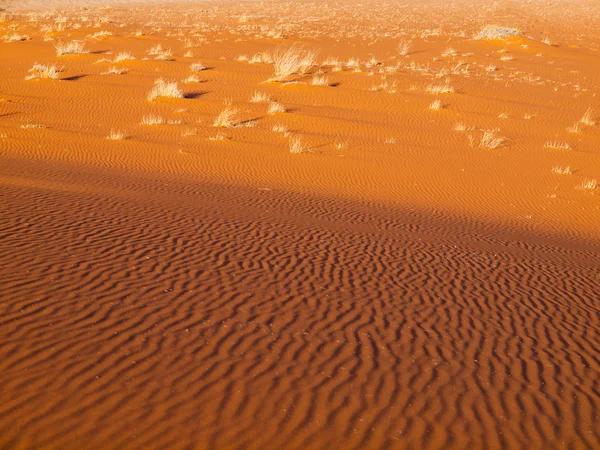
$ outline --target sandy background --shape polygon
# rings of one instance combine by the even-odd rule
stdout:
[[[0,348],[0,448],[31,449],[516,449],[586,449],[600,447],[600,318],[598,256],[600,249],[600,191],[589,183],[600,178],[600,24],[594,2],[395,2],[360,2],[247,2],[99,7],[47,2],[12,5],[0,22]],[[274,66],[248,59],[295,45],[319,51],[313,64],[291,84],[268,82]],[[499,41],[473,40],[474,35],[489,23],[521,28],[524,36]],[[147,100],[158,77],[175,81],[185,97]],[[57,64],[58,79],[28,79],[35,64]],[[86,43],[83,54],[58,56],[54,45],[75,40]],[[214,120],[228,104],[236,110],[231,128],[214,128]],[[487,130],[505,139],[492,149],[480,143]],[[291,155],[288,144],[299,136],[309,152]],[[159,44],[171,53],[160,60],[150,51]],[[407,55],[398,55],[397,46],[404,39],[412,44]],[[269,101],[279,102],[287,112],[269,113]],[[435,95],[430,88],[449,85],[454,92]],[[142,124],[149,114],[163,119],[161,125]],[[113,131],[122,131],[125,140],[106,139]],[[202,63],[207,69],[193,74],[191,64]],[[271,100],[251,102],[256,91]],[[328,78],[324,85],[311,84],[318,75]],[[135,59],[115,61],[126,50]]]

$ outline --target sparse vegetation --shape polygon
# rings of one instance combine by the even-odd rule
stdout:
[[[219,114],[213,123],[213,127],[219,127],[226,128],[235,126],[235,122],[233,120],[233,115],[237,114],[237,110],[232,107],[231,105],[227,105]]]
[[[488,130],[484,132],[484,133],[480,141],[479,146],[480,148],[495,149],[500,147],[506,143],[506,138],[497,135],[498,130]]]
[[[200,72],[206,70],[206,68],[203,64],[199,63],[194,63],[190,65],[190,70],[193,72]]]
[[[412,46],[412,42],[405,40],[401,40],[398,45],[397,49],[400,56],[407,56]]]
[[[255,91],[250,101],[254,103],[258,103],[270,101],[270,97],[266,94],[262,92]]]
[[[508,37],[513,36],[522,36],[522,33],[518,29],[493,25],[489,25],[484,27],[481,31],[474,36],[474,39],[479,40],[502,40]]]
[[[570,150],[573,148],[568,143],[557,141],[559,140],[555,140],[553,141],[547,141],[544,146],[546,148],[556,149],[563,150]]]
[[[285,107],[284,106],[276,102],[272,101],[269,104],[268,109],[268,113],[271,114],[281,113],[285,113],[286,111]]]
[[[429,105],[429,109],[434,110],[440,110],[444,107],[440,99],[436,99]]]
[[[168,82],[161,78],[160,78],[155,81],[154,86],[148,95],[148,100],[151,101],[161,97],[172,98],[183,98],[184,96],[183,92],[178,89],[177,82],[174,81]]]
[[[450,81],[451,80],[447,79],[443,85],[429,85],[426,89],[427,92],[435,94],[439,94],[454,93],[455,91],[453,87],[451,86]]]
[[[300,137],[296,136],[291,136],[289,142],[289,149],[290,153],[297,154],[308,152],[311,151],[306,147],[304,146],[302,142]]]
[[[120,51],[115,57],[113,61],[115,63],[116,63],[128,60],[134,60],[135,58],[130,52],[126,51]]]
[[[582,124],[590,126],[595,126],[596,124],[595,120],[594,119],[593,110],[590,108],[588,108],[582,117],[579,121]]]
[[[327,86],[328,84],[328,79],[326,76],[322,75],[314,75],[311,81],[311,85],[320,86]]]
[[[124,132],[120,131],[111,130],[110,134],[106,137],[106,139],[111,140],[123,140],[127,138],[126,134]]]
[[[56,65],[44,65],[36,63],[28,71],[32,73],[26,77],[27,80],[34,79],[58,79],[60,71],[56,67]]]
[[[165,120],[163,117],[155,115],[150,115],[146,116],[143,116],[141,120],[141,124],[144,125],[158,125],[165,124]]]
[[[594,191],[598,188],[598,184],[596,179],[586,178],[579,187],[582,189],[587,190]]]
[[[572,170],[571,172],[570,166],[563,167],[559,166],[555,166],[552,168],[552,172],[556,174],[563,175],[572,175]]]
[[[284,82],[289,81],[294,75],[305,74],[314,64],[316,57],[316,53],[313,51],[307,51],[298,46],[294,45],[288,48],[278,47],[272,57],[274,69],[274,74],[270,81]]]
[[[67,43],[65,42],[59,42],[54,45],[56,50],[57,56],[73,55],[78,54],[83,54],[88,53],[85,47],[84,42],[76,40],[74,40]]]

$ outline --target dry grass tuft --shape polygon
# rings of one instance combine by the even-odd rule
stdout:
[[[222,141],[228,139],[228,138],[224,133],[220,132],[215,135],[216,136],[210,137],[209,136],[209,140],[214,141]]]
[[[440,100],[441,99],[436,99],[429,105],[429,109],[434,110],[440,110],[444,108],[444,106]]]
[[[190,65],[190,70],[193,72],[199,72],[203,71],[207,69],[203,64],[199,63],[194,63]]]
[[[579,121],[581,123],[585,125],[591,126],[595,126],[596,124],[595,120],[594,119],[594,113],[592,109],[588,108],[582,117]]]
[[[147,97],[150,102],[156,99],[161,97],[172,98],[183,98],[184,96],[183,92],[178,89],[177,82],[173,81],[172,82],[168,82],[161,78],[160,78],[155,81],[155,85],[150,92]]]
[[[268,113],[271,114],[281,113],[285,113],[286,111],[285,107],[277,102],[271,101],[269,104],[268,109]]]
[[[300,137],[295,136],[291,136],[289,142],[289,149],[290,153],[297,154],[303,153],[310,152],[310,149],[304,146],[302,142]]]
[[[127,139],[127,137],[125,133],[120,131],[111,130],[110,134],[106,138],[106,139],[111,140],[122,140]]]
[[[505,144],[507,138],[497,136],[497,130],[488,130],[484,132],[484,133],[480,141],[479,146],[480,148],[495,149],[500,147]]]
[[[592,179],[586,178],[579,187],[580,188],[582,189],[594,191],[594,190],[598,189],[598,184],[596,179]]]
[[[280,82],[289,81],[295,75],[306,74],[312,67],[315,63],[316,57],[316,52],[303,50],[301,47],[294,45],[286,49],[282,47],[277,48],[272,57],[274,69],[274,74],[270,81],[275,81]]]
[[[398,53],[400,56],[407,56],[409,53],[412,46],[412,42],[405,40],[401,40],[398,45],[397,47]]]
[[[460,122],[456,124],[455,123],[454,130],[460,132],[469,131],[473,130],[473,127],[470,127],[465,124],[466,123]]]
[[[238,112],[232,106],[228,105],[221,111],[213,123],[213,127],[229,128],[235,126],[235,122],[233,120],[233,116]]]
[[[564,167],[559,166],[555,166],[552,168],[552,172],[556,174],[563,175],[572,175],[572,170],[571,172],[570,166]]]
[[[328,79],[326,76],[322,75],[314,75],[311,81],[311,85],[320,86],[328,86],[329,84]]]
[[[268,95],[262,92],[255,91],[251,99],[250,98],[250,102],[255,103],[260,103],[270,101],[271,99]]]
[[[121,75],[126,73],[127,71],[124,69],[119,68],[115,66],[111,66],[107,71],[101,73],[104,74],[114,74]]]
[[[113,61],[115,63],[116,63],[128,60],[135,60],[135,57],[128,51],[122,51],[117,54]]]
[[[474,36],[474,39],[479,40],[501,40],[511,36],[522,36],[522,33],[518,29],[493,25],[489,25],[484,27],[481,31]]]
[[[570,150],[573,148],[567,143],[557,141],[559,140],[555,140],[553,141],[547,141],[544,146],[546,148],[556,149],[563,150]]]
[[[153,115],[149,115],[147,116],[143,116],[140,123],[143,125],[158,125],[165,124],[166,122],[164,118],[160,116]]]
[[[452,87],[450,83],[450,79],[446,78],[444,85],[429,85],[426,89],[427,92],[432,93],[437,95],[439,94],[454,93],[455,91],[453,87]]]
[[[277,124],[272,127],[272,131],[274,132],[281,133],[286,137],[289,135],[289,131],[284,125],[280,124]]]
[[[56,50],[57,56],[61,56],[79,54],[83,54],[88,53],[83,46],[85,46],[84,42],[76,40],[67,43],[63,42],[59,42],[54,45]]]
[[[26,80],[35,79],[58,79],[60,70],[57,69],[55,65],[44,65],[36,63],[28,71],[32,73],[26,77]]]

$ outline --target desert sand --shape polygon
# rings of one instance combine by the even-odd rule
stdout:
[[[600,449],[600,95],[600,13],[595,2],[460,1],[441,5],[432,0],[357,1],[112,2],[5,0],[0,22],[0,449]],[[277,65],[286,56],[293,61],[287,72]]]

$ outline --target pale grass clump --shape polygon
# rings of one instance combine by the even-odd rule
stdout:
[[[262,92],[255,91],[251,99],[250,98],[250,102],[254,103],[258,103],[270,101],[271,99],[268,95]]]
[[[579,187],[580,188],[582,189],[594,191],[594,190],[598,189],[598,184],[596,179],[594,179],[586,178]]]
[[[474,39],[479,40],[499,40],[504,39],[511,36],[522,36],[522,33],[518,29],[498,26],[493,25],[489,25],[484,27],[481,31],[474,36]]]
[[[345,66],[349,68],[360,68],[360,62],[358,58],[351,57],[346,61]]]
[[[14,33],[12,34],[3,36],[3,41],[8,42],[20,42],[25,41],[30,39],[30,37],[26,35],[22,35]]]
[[[172,82],[168,82],[161,78],[160,78],[155,81],[154,86],[148,95],[148,100],[151,101],[161,97],[172,98],[183,98],[184,96],[183,92],[178,89],[177,82],[173,81]]]
[[[203,64],[199,63],[194,63],[190,65],[190,70],[193,72],[200,72],[206,70],[206,68]]]
[[[467,126],[464,122],[460,122],[456,124],[455,123],[454,130],[460,132],[469,131],[473,130],[473,127],[471,127]]]
[[[281,113],[285,113],[286,111],[285,107],[279,103],[272,101],[269,104],[268,109],[268,113],[271,114]]]
[[[314,75],[311,81],[311,85],[320,86],[327,86],[328,84],[328,79],[326,76],[322,75]]]
[[[542,40],[541,42],[549,46],[552,46],[553,44],[549,37],[550,36],[545,36]]]
[[[429,105],[429,109],[434,110],[440,110],[444,107],[440,99],[436,99]]]
[[[567,130],[569,133],[573,133],[578,134],[582,132],[582,129],[580,125],[580,122],[576,122],[573,126],[567,128]]]
[[[556,174],[563,175],[572,175],[572,170],[571,172],[570,166],[563,167],[561,166],[555,166],[552,168],[552,172]]]
[[[215,135],[216,136],[210,137],[209,136],[209,140],[214,141],[222,141],[228,139],[228,138],[224,133],[220,132]]]
[[[194,57],[194,53],[190,50],[187,50],[184,54],[183,56],[186,58],[190,58]]]
[[[28,120],[28,121],[20,126],[23,129],[42,129],[47,127],[43,124],[39,124],[33,123]]]
[[[279,82],[288,81],[295,75],[306,74],[315,63],[316,55],[315,51],[306,51],[299,47],[294,45],[285,49],[282,46],[277,48],[272,57],[274,69],[274,74],[270,81],[275,81]]]
[[[443,51],[441,55],[444,57],[450,56],[454,56],[457,53],[455,49],[451,47],[448,47]]]
[[[579,121],[581,123],[585,125],[591,126],[595,126],[596,124],[593,114],[594,114],[592,109],[588,108],[582,117]]]
[[[412,46],[412,42],[405,40],[401,40],[398,45],[397,49],[400,56],[407,56]]]
[[[90,36],[92,39],[101,40],[108,37],[113,35],[113,33],[108,31],[99,31]]]
[[[161,44],[157,44],[157,45],[151,48],[148,52],[149,55],[154,56],[155,56],[155,59],[160,60],[166,60],[172,56],[172,50],[169,48],[164,50]]]
[[[347,141],[342,141],[336,140],[334,144],[335,148],[339,150],[347,150],[349,145]]]
[[[200,79],[197,75],[193,74],[191,75],[190,75],[183,80],[183,82],[187,84],[196,83],[200,83],[201,80]]]
[[[253,55],[250,59],[248,59],[249,64],[263,63],[268,64],[273,64],[273,58],[270,53],[266,52],[260,52],[262,53],[257,53]]]
[[[155,115],[146,115],[148,116],[143,116],[140,123],[143,125],[161,125],[166,123],[165,119],[163,117]]]
[[[127,137],[125,133],[121,131],[116,131],[111,129],[111,130],[110,134],[106,137],[106,139],[111,140],[123,140],[127,138]]]
[[[427,92],[435,94],[439,94],[454,93],[455,91],[453,87],[451,86],[450,81],[449,79],[446,79],[445,84],[441,85],[429,85],[426,89]]]
[[[506,142],[506,138],[498,136],[497,133],[498,130],[488,130],[484,132],[484,133],[480,141],[479,146],[480,148],[495,149],[501,146]]]
[[[84,42],[76,40],[74,40],[67,43],[65,42],[59,42],[54,45],[56,50],[57,56],[73,55],[78,54],[83,54],[88,53],[85,47]]]
[[[503,119],[508,119],[510,116],[506,113],[502,113],[500,114],[499,114],[498,118]]]
[[[274,132],[281,133],[286,137],[289,135],[289,131],[284,125],[280,124],[277,124],[272,127],[272,131]]]
[[[557,140],[551,141],[547,141],[544,146],[546,148],[556,149],[561,150],[571,150],[572,148],[569,143],[561,142],[556,139]]]
[[[289,149],[290,153],[294,154],[298,154],[308,152],[311,150],[309,148],[305,147],[301,140],[301,138],[296,136],[291,136],[289,142]]]
[[[119,68],[115,66],[112,66],[106,71],[101,74],[114,74],[121,75],[127,72],[125,71],[127,70]]]
[[[187,128],[183,130],[181,134],[182,137],[186,137],[195,136],[197,133],[197,129],[195,128]]]
[[[54,65],[44,65],[36,63],[28,71],[32,73],[26,77],[26,80],[35,79],[58,79],[60,70]]]
[[[135,57],[128,51],[120,51],[116,56],[112,62],[116,63],[128,60],[135,60]]]
[[[228,104],[219,114],[213,123],[213,127],[229,128],[235,126],[235,122],[233,121],[233,117],[238,111]]]

